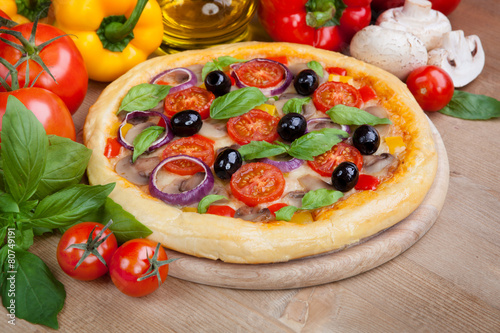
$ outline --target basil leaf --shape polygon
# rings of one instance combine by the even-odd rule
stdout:
[[[342,138],[348,137],[348,133],[340,129],[328,128],[324,128],[317,131],[313,131],[304,135],[293,141],[288,152],[291,156],[305,160],[314,160],[314,157],[322,154],[332,148],[336,144],[342,141]]]
[[[1,157],[1,151],[0,153],[0,190],[4,191],[6,190],[5,187],[4,177],[3,164],[3,159]]]
[[[26,251],[15,251],[15,263],[12,267],[9,265],[2,284],[2,302],[7,310],[14,308],[16,318],[24,319],[32,323],[45,325],[54,329],[58,329],[57,315],[63,307],[66,295],[63,284],[55,278],[45,263],[38,256]],[[11,288],[15,282],[15,289]]]
[[[16,249],[16,251],[20,250],[25,251],[29,249],[33,244],[34,238],[34,234],[33,229],[28,229],[23,230],[15,229],[15,236],[14,249]]]
[[[51,195],[46,197],[40,201],[30,222],[30,226],[35,227],[39,227],[52,229],[68,225],[78,220],[90,212],[97,209],[105,203],[106,198],[113,189],[116,184],[112,183],[105,185],[98,185],[92,186],[80,184],[70,186]]]
[[[119,112],[124,110],[129,112],[136,111],[145,111],[153,108],[158,105],[159,102],[167,96],[172,86],[155,84],[144,83],[135,86],[131,88],[123,99],[119,108],[118,111]]]
[[[360,109],[339,104],[330,109],[325,113],[331,118],[333,122],[343,125],[363,125],[365,124],[373,126],[383,124],[393,124],[388,118],[380,118],[373,115],[365,111]]]
[[[241,146],[238,150],[244,160],[253,160],[253,159],[269,157],[279,155],[287,152],[287,148],[286,148],[281,145],[277,145],[269,143],[265,141],[251,141],[250,143],[245,145]]]
[[[330,205],[336,202],[343,197],[343,193],[339,191],[334,190],[322,189],[311,191],[305,194],[302,200],[302,205],[301,209],[306,209],[310,210]]]
[[[303,106],[307,104],[311,101],[311,97],[307,97],[303,98],[292,98],[287,101],[283,106],[282,110],[284,114],[292,113],[296,113],[301,114],[303,109]]]
[[[244,114],[259,105],[265,103],[268,99],[257,87],[244,87],[217,98],[213,101],[210,107],[210,117],[214,119],[226,119]]]
[[[0,212],[3,213],[16,213],[20,212],[19,206],[12,196],[8,193],[6,193],[0,190]],[[4,238],[0,238],[2,241],[3,239]]]
[[[227,199],[227,197],[220,195],[207,195],[199,202],[198,207],[198,213],[202,214],[206,213],[210,205],[214,202],[219,201],[217,200]]]
[[[207,74],[211,72],[211,71],[220,70],[222,71],[227,67],[234,63],[245,62],[246,62],[246,60],[238,59],[235,58],[230,56],[222,56],[212,60],[211,62],[207,62],[204,66],[202,70],[202,80],[204,80]]]
[[[92,151],[83,145],[66,138],[50,135],[49,138],[49,145],[47,153],[47,161],[44,173],[42,177],[39,185],[35,194],[36,198],[40,199],[52,194],[65,187],[76,184],[80,182],[84,174],[91,155]]]
[[[441,110],[439,112],[446,115],[467,120],[485,120],[493,118],[500,117],[500,102],[494,98],[483,95],[477,95],[463,91],[455,90],[452,100]]]
[[[101,223],[106,224],[109,220],[113,220],[113,222],[109,228],[115,235],[119,243],[122,243],[132,239],[148,237],[152,232],[152,231],[141,223],[131,214],[123,209],[121,205],[118,204],[108,197],[106,200],[104,207],[104,216],[101,220]]]
[[[165,132],[165,128],[158,126],[151,126],[146,128],[138,135],[134,138],[133,143],[134,149],[133,153],[132,162],[135,162],[137,158],[147,150],[152,144],[154,142],[158,139],[163,132]]]
[[[323,77],[324,75],[324,69],[322,65],[318,62],[313,60],[307,63],[307,66],[315,72],[318,76]]]
[[[294,214],[299,208],[298,208],[294,206],[286,206],[282,208],[275,212],[276,218],[276,220],[290,221]]]
[[[2,155],[5,185],[15,201],[19,203],[29,199],[35,192],[44,172],[46,161],[46,154],[48,147],[48,140],[42,125],[31,111],[29,111],[15,96],[9,95],[6,110],[2,120],[1,143],[2,141],[1,157]]]

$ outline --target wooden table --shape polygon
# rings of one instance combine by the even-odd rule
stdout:
[[[466,121],[436,113],[428,115],[442,136],[448,154],[450,169],[449,190],[443,209],[434,225],[422,239],[405,252],[382,266],[348,279],[319,286],[297,289],[265,291],[236,290],[201,285],[169,277],[160,290],[147,297],[136,299],[121,294],[107,277],[86,283],[73,280],[63,273],[56,262],[55,251],[59,236],[38,238],[31,250],[42,258],[65,287],[67,292],[66,304],[58,317],[61,332],[84,332],[97,329],[101,332],[168,332],[388,332],[407,332],[420,331],[443,332],[500,332],[500,119],[485,121]],[[496,0],[463,0],[457,10],[449,16],[454,30],[463,29],[466,35],[476,34],[481,38],[486,55],[486,66],[479,78],[463,89],[500,99],[500,51],[499,34],[500,2]],[[50,331],[47,327],[33,325],[19,319],[15,327],[7,324],[6,310],[1,308],[0,331],[31,332]],[[85,103],[75,115],[75,122],[81,123],[90,105],[95,101],[105,84],[91,82]],[[267,39],[267,35],[260,33],[255,39]]]

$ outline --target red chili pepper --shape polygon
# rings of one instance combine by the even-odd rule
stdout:
[[[210,205],[207,211],[208,214],[212,214],[222,216],[234,217],[235,213],[235,211],[232,207],[225,205]]]
[[[122,145],[118,142],[116,138],[107,138],[107,143],[105,147],[104,154],[108,159],[118,156],[120,152]]]
[[[360,174],[358,180],[357,184],[355,185],[355,189],[358,190],[375,190],[381,181],[376,177],[369,175],[364,174]]]
[[[371,10],[370,6],[371,0],[272,0],[261,0],[258,13],[261,23],[272,39],[276,41],[300,43],[314,46],[323,49],[339,51],[348,46],[354,34],[369,24],[371,19]]]

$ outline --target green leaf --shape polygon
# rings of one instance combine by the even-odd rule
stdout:
[[[122,111],[126,111],[130,112],[135,111],[145,111],[153,108],[158,105],[159,102],[167,96],[172,86],[164,85],[143,83],[135,86],[131,88],[123,99],[119,108],[118,112]]]
[[[333,122],[343,125],[363,125],[365,124],[373,126],[383,124],[391,124],[392,122],[387,118],[380,118],[360,109],[339,104],[335,106],[326,112],[327,115],[329,115]]]
[[[441,113],[450,116],[468,120],[485,120],[500,117],[500,102],[494,98],[483,95],[477,95],[463,91],[455,90],[453,97],[449,104],[439,111]]]
[[[241,146],[238,150],[244,160],[251,160],[261,158],[269,157],[279,155],[287,152],[287,148],[281,145],[272,144],[265,141],[251,141],[250,143],[245,145]]]
[[[282,208],[275,212],[276,218],[276,220],[290,221],[294,214],[299,208],[298,208],[294,206],[286,206]]]
[[[96,210],[104,204],[108,195],[114,189],[115,183],[104,185],[98,185],[92,186],[79,184],[70,186],[42,199],[36,208],[30,224],[33,227],[39,227],[53,229],[66,226],[78,220],[90,212]]]
[[[317,131],[313,131],[304,135],[293,141],[288,152],[291,156],[305,160],[313,160],[315,156],[320,155],[332,148],[336,144],[342,141],[342,138],[348,137],[348,133],[340,129],[328,128],[324,128]]]
[[[2,303],[8,311],[14,308],[16,318],[24,319],[32,323],[45,325],[54,329],[58,329],[57,315],[63,307],[66,295],[63,284],[55,278],[45,263],[38,257],[30,252],[22,251],[15,251],[15,268],[9,270],[4,278],[2,286]],[[15,284],[11,283],[15,280]]]
[[[92,151],[83,145],[66,138],[50,135],[46,167],[35,195],[35,197],[40,199],[56,192],[59,190],[71,185],[78,184],[81,180],[83,176],[90,158]]]
[[[306,97],[304,98],[292,98],[287,101],[283,106],[282,110],[284,114],[293,113],[295,113],[302,114],[303,106],[307,104],[311,101],[311,97]]]
[[[0,153],[0,190],[5,192],[6,191],[5,186],[4,176],[3,165],[3,159],[1,157],[1,151]]]
[[[15,235],[14,239],[15,241],[14,245],[15,243],[14,249],[15,247],[16,251],[20,250],[24,251],[29,249],[33,244],[34,238],[34,234],[33,229],[28,229],[22,230],[16,229],[15,231]]]
[[[210,107],[210,117],[214,119],[226,119],[244,114],[259,105],[265,103],[268,99],[257,87],[244,87],[217,98],[213,101]]]
[[[202,80],[204,80],[207,74],[213,71],[218,70],[224,71],[227,67],[234,63],[246,62],[246,60],[239,59],[229,56],[221,56],[205,64],[202,70]]]
[[[106,224],[109,220],[113,220],[113,224],[109,228],[115,235],[119,243],[123,243],[132,239],[148,237],[153,232],[137,220],[134,216],[123,209],[121,205],[118,204],[108,197],[105,202],[103,216],[100,221],[101,223]]]
[[[0,213],[16,213],[20,212],[19,206],[12,196],[8,193],[6,193],[0,190]],[[3,240],[3,238],[0,238],[1,239]]]
[[[199,202],[198,207],[198,213],[203,214],[205,214],[212,203],[218,201],[218,200],[227,199],[227,197],[220,195],[207,195]]]
[[[310,210],[322,207],[331,205],[336,202],[343,197],[343,193],[339,191],[324,189],[320,189],[312,191],[305,194],[302,200],[302,209],[306,209]]]
[[[138,135],[134,138],[133,143],[134,149],[133,153],[132,162],[135,162],[138,157],[142,154],[159,138],[161,134],[165,132],[165,128],[160,126],[151,126],[146,128]]]
[[[46,157],[48,146],[48,140],[42,125],[31,111],[28,110],[18,99],[11,95],[8,99],[6,111],[3,117],[1,136],[2,147],[1,152],[1,156],[3,161],[4,181],[9,193],[11,194],[15,201],[19,203],[29,199],[35,192],[44,172],[46,161]]]
[[[324,69],[322,65],[318,62],[313,60],[307,63],[307,66],[315,72],[318,76],[323,77],[324,75]]]

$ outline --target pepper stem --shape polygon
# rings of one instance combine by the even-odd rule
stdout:
[[[113,22],[109,24],[105,27],[104,33],[106,38],[111,42],[116,43],[121,41],[131,33],[132,33],[145,7],[149,0],[138,0],[136,6],[128,19],[123,23],[117,22]]]

